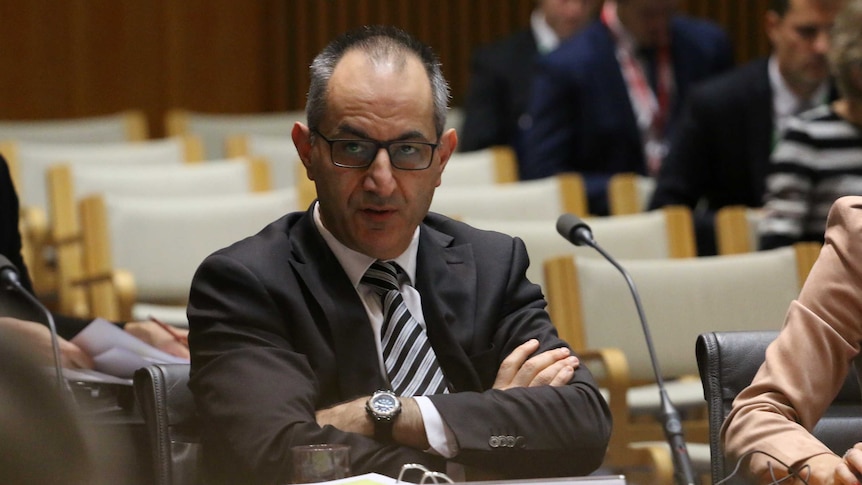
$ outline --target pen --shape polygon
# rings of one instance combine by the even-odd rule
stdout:
[[[165,323],[152,315],[148,315],[148,319],[155,323],[170,334],[177,342],[187,347],[188,347],[188,340],[186,336],[181,335],[175,331],[173,327]]]

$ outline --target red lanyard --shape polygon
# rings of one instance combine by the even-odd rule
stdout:
[[[645,149],[649,172],[653,173],[657,170],[664,152],[664,132],[669,112],[671,92],[673,91],[673,74],[669,42],[658,46],[656,58],[657,92],[652,91],[642,65],[635,57],[634,47],[630,37],[625,33],[617,15],[617,6],[614,0],[606,0],[601,11],[601,19],[613,35],[616,46],[616,54],[637,119],[638,126],[645,135]]]

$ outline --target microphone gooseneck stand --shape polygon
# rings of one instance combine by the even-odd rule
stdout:
[[[675,480],[682,485],[697,485],[696,477],[683,435],[682,424],[679,413],[668,396],[657,358],[648,324],[636,286],[627,271],[607,252],[596,242],[588,225],[579,218],[570,214],[564,214],[558,219],[557,230],[565,239],[578,246],[586,245],[596,250],[623,275],[633,298],[645,339],[651,363],[660,395],[661,412],[659,416],[666,439],[670,447],[675,467]]]

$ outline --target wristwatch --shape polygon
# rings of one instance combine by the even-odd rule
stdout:
[[[392,431],[395,418],[401,413],[401,403],[397,395],[390,390],[378,390],[370,397],[366,403],[366,410],[368,414],[374,422],[374,438],[379,441],[384,442],[392,441]]]

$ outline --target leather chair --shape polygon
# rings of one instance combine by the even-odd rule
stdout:
[[[708,407],[709,435],[713,483],[718,483],[732,472],[737,463],[726,461],[720,437],[720,430],[725,418],[729,413],[734,399],[741,390],[749,385],[764,360],[766,348],[778,335],[778,331],[729,331],[704,333],[697,337],[696,348],[698,366]],[[862,414],[860,410],[862,396],[855,368],[853,366],[835,400],[815,427],[813,434],[837,454],[841,454],[859,440],[858,430],[862,427]],[[728,484],[747,483],[740,477],[734,477],[733,481],[722,482]]]
[[[154,472],[157,485],[191,485],[199,482],[200,473],[200,422],[195,410],[193,397],[188,387],[190,364],[155,364],[138,370],[134,376],[134,388],[137,401],[145,421],[152,449]]]

